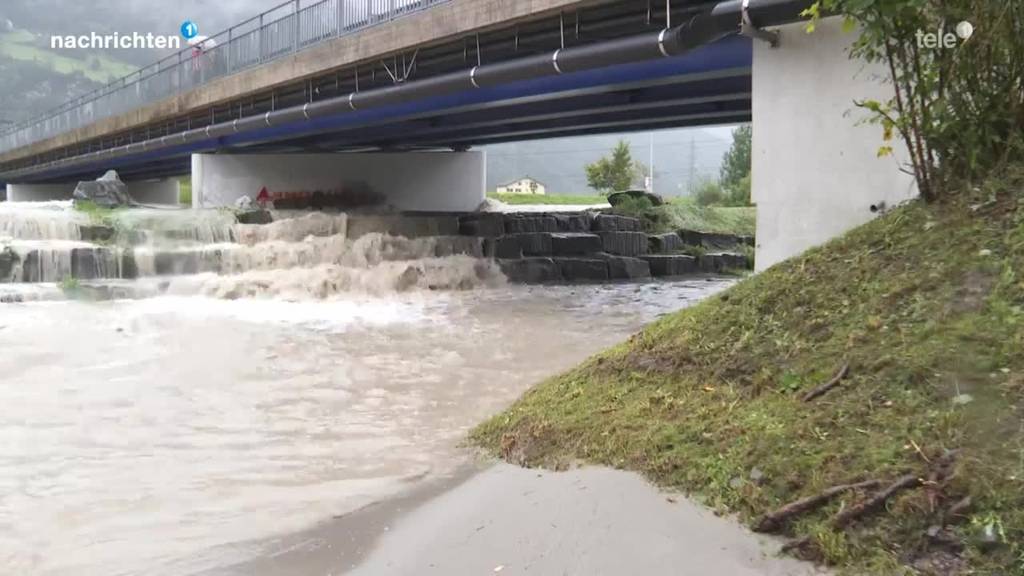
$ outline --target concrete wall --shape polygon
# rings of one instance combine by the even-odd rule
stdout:
[[[867,115],[852,103],[864,98],[888,99],[892,87],[883,85],[884,69],[849,59],[845,50],[857,35],[841,32],[838,18],[822,21],[813,34],[807,34],[800,23],[780,28],[781,43],[776,49],[763,42],[754,42],[753,75],[753,108],[752,197],[757,206],[757,235],[756,266],[759,271],[830,239],[873,218],[870,206],[884,201],[889,207],[918,194],[912,177],[899,170],[909,159],[904,148],[894,144],[897,155],[878,159],[877,150],[883,143],[879,126],[859,124]]]
[[[232,205],[241,195],[255,199],[263,186],[272,192],[296,192],[334,189],[364,183],[375,192],[384,196],[388,204],[400,210],[419,211],[468,211],[477,209],[485,197],[485,152],[441,152],[318,154],[197,154],[192,156],[193,205],[205,207]]]
[[[126,183],[126,190],[135,201],[146,204],[177,204],[180,186],[180,182],[176,179],[167,179],[163,180],[139,181]],[[77,182],[52,184],[7,184],[8,201],[19,201],[23,202],[32,201],[67,200],[71,199]]]

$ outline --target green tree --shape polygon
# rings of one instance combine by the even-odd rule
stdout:
[[[585,167],[588,185],[599,192],[606,193],[625,190],[629,188],[633,182],[637,173],[637,167],[632,158],[629,144],[624,140],[620,140],[609,157],[604,157]]]
[[[882,144],[878,150],[879,157],[893,154],[897,137],[905,147],[921,196],[928,202],[965,187],[949,183],[978,181],[1005,170],[1009,162],[1017,162],[1024,154],[1024,66],[1024,1],[1004,0],[817,0],[803,14],[811,18],[806,29],[812,33],[823,16],[838,14],[846,17],[842,28],[857,35],[849,51],[850,56],[878,64],[889,73],[886,82],[891,88],[888,98],[855,100],[856,104],[871,112],[871,120],[882,128]],[[954,38],[955,46],[929,46],[925,34]]]
[[[720,174],[720,182],[725,198],[726,203],[737,206],[750,205],[750,184],[752,137],[752,129],[750,125],[745,125],[737,128],[732,132],[733,140],[731,148],[724,154]]]

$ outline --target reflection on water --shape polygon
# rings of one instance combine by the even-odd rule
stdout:
[[[576,287],[499,287],[458,292],[415,291],[383,297],[359,296],[290,302],[275,300],[220,300],[191,296],[94,303],[46,302],[2,305],[0,318],[0,572],[7,574],[185,574],[241,561],[260,551],[244,543],[299,529],[395,493],[421,479],[448,472],[458,461],[457,443],[474,423],[511,401],[528,386],[625,337],[647,321],[725,287],[728,281],[692,281]]]

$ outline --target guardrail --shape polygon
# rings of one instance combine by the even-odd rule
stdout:
[[[275,60],[326,40],[346,35],[450,0],[320,0],[316,1],[290,0],[204,40],[200,52],[189,47],[94,91],[69,101],[43,115],[17,124],[0,133],[0,152],[4,152],[144,106],[203,85],[214,79]]]

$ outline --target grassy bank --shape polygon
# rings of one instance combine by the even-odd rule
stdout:
[[[490,198],[495,199],[507,204],[514,205],[534,204],[535,205],[596,205],[607,204],[607,197],[599,195],[561,195],[557,194],[543,195],[513,194],[500,194],[491,192],[486,195]]]
[[[745,235],[754,235],[756,226],[756,209],[752,207],[699,206],[691,198],[676,198],[661,206],[653,207],[646,203],[630,202],[615,208],[616,212],[641,218],[646,231],[653,233],[675,231],[682,229],[721,233]]]
[[[1024,277],[1024,212],[1012,198],[976,207],[911,204],[822,247],[742,282],[719,296],[664,318],[622,344],[595,357],[574,370],[537,385],[509,409],[474,430],[474,440],[515,463],[559,468],[581,460],[640,471],[656,483],[689,491],[710,506],[794,539],[796,554],[837,566],[852,574],[903,574],[913,564],[926,573],[1024,574]],[[878,483],[842,492],[774,525],[762,516],[798,498],[820,495],[830,487],[864,481]],[[834,389],[809,402],[801,398],[845,367],[849,371]],[[851,513],[906,475],[901,489],[850,519]]]

